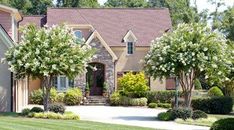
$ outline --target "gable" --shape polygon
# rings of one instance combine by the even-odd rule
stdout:
[[[116,59],[117,61],[117,56],[115,54],[107,44],[98,32],[95,30],[87,40],[85,43],[88,44],[90,44],[94,38],[98,38],[96,39],[100,40],[100,42],[102,45],[107,51],[111,56],[112,58],[113,63]]]
[[[1,25],[0,26],[0,39],[4,45],[8,48],[9,48],[14,46],[14,43],[10,37]]]

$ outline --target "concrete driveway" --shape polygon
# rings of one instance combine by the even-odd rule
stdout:
[[[121,107],[101,106],[67,106],[65,111],[71,111],[75,113],[80,115],[81,119],[82,120],[86,120],[100,122],[117,124],[121,124],[128,125],[145,127],[162,129],[173,130],[209,130],[209,128],[207,127],[180,124],[170,121],[160,121],[156,120],[156,118],[157,114],[161,112],[166,111],[165,109],[152,109],[140,107]]]

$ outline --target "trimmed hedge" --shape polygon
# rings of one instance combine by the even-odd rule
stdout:
[[[175,96],[175,91],[173,90],[165,90],[163,91],[149,91],[145,93],[147,100],[148,98],[148,103],[159,103],[157,102],[164,103],[171,103],[171,98],[172,100]],[[179,97],[181,97],[182,93],[180,90],[178,93]]]
[[[34,112],[39,113],[40,112],[44,112],[44,110],[42,108],[38,107],[33,107],[30,111],[30,112]]]
[[[169,103],[157,103],[157,106],[163,108],[171,108],[171,104]]]
[[[210,130],[234,130],[234,118],[224,118],[226,119],[221,119],[217,121],[214,122],[211,127]]]
[[[121,105],[126,106],[146,106],[147,104],[147,98],[132,98],[124,96],[122,96],[118,93],[120,92],[116,92],[112,94],[110,98],[110,105],[115,106]]]
[[[207,98],[203,98],[193,99],[191,103],[193,109],[196,110],[200,110],[210,114],[227,114],[231,112],[232,111],[233,103],[232,98],[230,97],[226,97],[222,96],[224,97],[217,97]]]
[[[25,108],[25,110],[24,108],[20,114],[22,116],[26,116],[30,113],[30,109],[29,108]]]
[[[82,98],[82,93],[80,89],[78,88],[71,88],[67,90],[64,97],[64,103],[67,105],[80,105]]]
[[[213,97],[219,97],[224,95],[222,91],[219,87],[215,86],[215,87],[210,88],[208,92],[208,96]]]
[[[169,113],[170,111],[175,119],[177,118],[180,118],[184,120],[185,120],[191,117],[192,115],[192,110],[191,109],[183,108],[179,108],[177,109],[173,109],[168,111]]]
[[[193,110],[192,119],[194,119],[195,120],[201,118],[208,118],[208,115],[204,112],[200,110],[195,110],[194,112]]]
[[[170,121],[175,119],[171,112],[162,112],[158,114],[158,119],[162,121]]]
[[[157,106],[157,104],[155,103],[149,103],[148,106],[150,108],[156,108]]]
[[[57,113],[59,113],[63,114],[65,112],[65,108],[63,104],[51,104],[50,106],[49,104],[49,109],[48,107],[49,111]]]
[[[51,112],[47,112],[43,113],[32,113],[31,112],[30,117],[36,118],[49,119],[55,119],[70,120],[78,120],[81,118],[77,115],[73,114],[63,114]]]

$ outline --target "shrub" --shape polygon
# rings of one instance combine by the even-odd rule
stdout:
[[[194,112],[193,110],[192,119],[194,119],[195,120],[201,118],[208,118],[208,115],[204,112],[200,110],[195,110]]]
[[[184,120],[185,120],[191,117],[192,115],[192,110],[191,109],[183,108],[180,108],[176,109],[172,109],[171,111],[174,118],[180,118]]]
[[[208,96],[213,97],[219,96],[217,97],[222,96],[223,96],[223,93],[220,88],[219,88],[215,86],[215,87],[210,88],[208,92]]]
[[[211,127],[210,130],[234,130],[234,118],[224,118],[226,119],[221,119],[217,121],[214,122]]]
[[[167,108],[171,108],[171,104],[167,103],[158,103],[158,105],[157,103],[158,107]]]
[[[166,103],[171,103],[171,101],[175,96],[175,91],[173,90],[166,90],[162,91],[148,91],[145,93],[147,100],[148,98],[148,103],[159,103],[157,102]],[[178,93],[179,97],[181,97],[182,93],[180,90]]]
[[[196,110],[200,110],[210,114],[227,114],[231,112],[232,110],[233,102],[231,97],[213,97],[211,98],[203,98],[193,99],[191,103],[193,109]]]
[[[61,103],[63,103],[64,99],[64,95],[65,97],[64,93],[58,93],[56,96],[56,102]]]
[[[130,101],[125,101],[128,102],[124,105],[137,106],[146,106],[147,104],[147,99],[145,98],[130,98],[126,99]]]
[[[57,88],[52,87],[50,91],[50,101],[51,103],[55,103],[56,102],[56,98],[58,93],[56,89]]]
[[[51,104],[48,109],[49,109],[49,111],[57,113],[59,113],[63,114],[65,112],[65,108],[63,104]]]
[[[26,108],[22,110],[21,115],[24,116],[28,116],[30,112],[30,109],[28,108]]]
[[[118,91],[114,92],[110,97],[110,105],[115,106],[120,105],[121,96],[120,95]]]
[[[200,83],[199,79],[196,79],[194,83],[195,87],[195,90],[199,90],[202,89],[201,83]]]
[[[38,112],[43,112],[44,110],[42,108],[38,107],[34,107],[29,111],[31,112],[40,113]]]
[[[149,103],[148,106],[150,108],[156,108],[157,106],[157,104],[155,103]]]
[[[80,89],[78,88],[71,88],[67,90],[64,97],[64,103],[67,105],[79,105],[82,99],[82,93]]]
[[[30,93],[30,102],[34,104],[37,104],[42,105],[43,103],[43,94],[42,89],[37,89],[39,90],[35,90]],[[50,102],[54,103],[55,102],[56,102],[57,91],[56,88],[51,88],[50,93]]]
[[[139,97],[143,97],[144,93],[150,88],[147,85],[147,78],[146,80],[145,76],[143,72],[137,73],[139,74],[134,74],[131,72],[130,72],[126,74],[122,77],[118,79],[118,85],[120,89],[122,92],[123,96]]]
[[[41,89],[37,89],[39,90],[35,90],[30,93],[30,102],[34,104],[37,104],[42,105],[43,103],[43,93]]]
[[[170,121],[175,119],[173,116],[171,112],[162,112],[158,114],[158,119],[162,121]]]
[[[51,119],[56,119],[71,120],[78,120],[81,118],[77,115],[73,114],[63,114],[51,112],[48,112],[44,113],[36,113],[32,114],[32,117],[36,118]]]

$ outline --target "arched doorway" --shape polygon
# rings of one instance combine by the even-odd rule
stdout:
[[[95,63],[89,63],[89,67],[87,67],[86,80],[89,85],[90,89],[90,94],[91,96],[98,95],[102,95],[103,90],[103,86],[105,79],[105,65],[101,63],[93,62]]]

